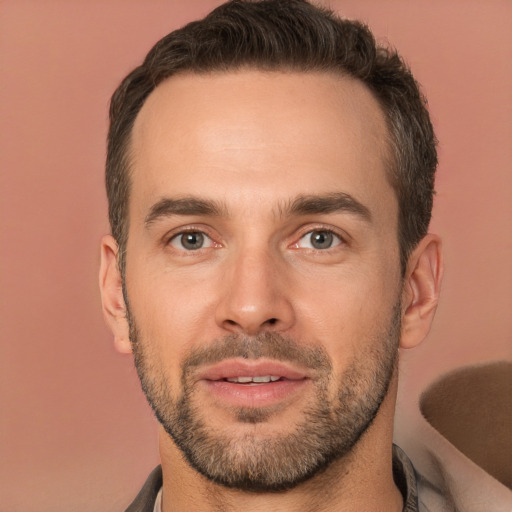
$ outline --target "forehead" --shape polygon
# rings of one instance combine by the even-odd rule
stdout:
[[[366,87],[358,81],[332,73],[268,72],[250,70],[197,75],[192,73],[177,75],[160,84],[147,99],[135,122],[132,135],[132,196],[137,205],[157,200],[163,195],[222,195],[227,188],[237,191],[237,196],[242,202],[271,194],[276,200],[307,193],[340,191],[362,196],[371,194],[374,189],[394,196],[386,177],[388,157],[388,133],[383,113],[378,103]]]

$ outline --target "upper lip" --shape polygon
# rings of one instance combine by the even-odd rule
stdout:
[[[294,368],[289,364],[274,360],[264,359],[251,360],[243,359],[229,359],[206,367],[200,370],[197,375],[199,380],[208,380],[213,381],[239,377],[277,376],[289,380],[301,380],[309,377],[307,372]]]

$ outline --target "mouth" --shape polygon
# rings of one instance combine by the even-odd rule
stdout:
[[[310,380],[310,376],[302,370],[278,361],[266,360],[243,360],[235,359],[215,364],[204,369],[198,376],[198,382],[207,389],[209,398],[214,400],[216,404],[221,406],[255,408],[267,407],[281,403],[290,401],[300,393]]]
[[[283,380],[283,377],[267,375],[268,376],[252,376],[254,377],[246,376],[242,376],[223,379],[227,382],[242,384],[253,385],[261,384]]]

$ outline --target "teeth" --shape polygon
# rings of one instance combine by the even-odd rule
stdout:
[[[250,377],[238,377],[236,380],[237,382],[242,383],[249,383],[253,381],[254,380]]]
[[[262,383],[275,382],[281,378],[278,376],[270,376],[265,376],[243,377],[226,378],[226,381],[234,383]]]
[[[254,382],[259,383],[263,383],[270,382],[270,376],[261,376],[257,377],[253,377],[252,380]]]

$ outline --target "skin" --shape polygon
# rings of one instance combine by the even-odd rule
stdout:
[[[324,73],[266,73],[254,70],[202,75],[181,74],[157,86],[138,115],[132,134],[132,190],[129,205],[130,220],[126,265],[126,291],[140,335],[155,370],[162,372],[174,400],[181,393],[180,366],[190,350],[203,347],[228,334],[256,335],[263,332],[277,332],[307,345],[321,347],[329,356],[333,374],[328,390],[330,398],[356,354],[368,353],[378,334],[389,326],[393,308],[401,300],[401,348],[415,347],[429,332],[437,302],[442,270],[439,238],[428,234],[411,254],[405,276],[401,276],[397,235],[398,203],[386,176],[386,166],[390,160],[385,119],[377,102],[361,83],[345,77]],[[163,511],[182,510],[401,511],[402,499],[393,482],[391,468],[391,443],[397,381],[396,373],[376,418],[349,455],[331,464],[327,470],[289,491],[278,493],[248,493],[215,485],[191,468],[166,432],[161,428],[160,447],[164,477]],[[306,384],[292,397],[283,399],[275,413],[258,425],[240,422],[221,398],[213,398],[199,385],[193,396],[212,430],[240,437],[247,433],[263,438],[292,430],[302,417],[305,403],[314,399],[313,386]],[[132,352],[115,241],[109,234],[103,238],[100,280],[105,317],[120,352]],[[299,196],[325,196],[334,193],[344,194],[362,206],[365,215],[345,208],[329,212],[292,212],[289,207]],[[188,197],[215,202],[220,212],[177,213],[155,207],[164,199],[178,199]],[[186,251],[179,235],[186,229],[207,234],[208,244],[198,251]],[[333,246],[321,250],[311,246],[310,232],[330,230],[335,234]]]

